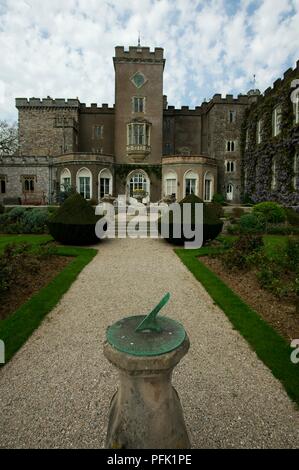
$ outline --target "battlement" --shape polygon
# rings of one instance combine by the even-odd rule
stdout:
[[[103,103],[101,106],[96,103],[92,103],[91,102],[90,107],[86,106],[86,103],[80,103],[80,113],[87,114],[102,113],[109,114],[113,114],[115,111],[115,106],[111,107],[106,103]]]
[[[149,47],[130,46],[127,51],[123,46],[116,46],[115,49],[115,57],[113,58],[114,64],[118,62],[142,62],[161,63],[165,64],[165,59],[163,58],[164,50],[163,48],[155,48],[152,52]]]
[[[270,95],[272,92],[277,90],[283,84],[284,80],[285,80],[292,77],[295,78],[299,78],[299,59],[296,63],[296,67],[294,69],[292,68],[287,69],[284,73],[282,78],[278,78],[273,84],[273,85],[269,87],[264,91],[263,95],[266,96]]]
[[[41,99],[33,97],[28,99],[26,98],[16,98],[16,108],[42,107],[43,108],[47,107],[58,108],[78,108],[80,105],[80,101],[77,99],[66,99],[68,100],[57,98],[59,99],[53,99],[49,97]]]
[[[213,104],[244,104],[244,105],[248,104],[248,97],[249,96],[240,94],[235,98],[232,94],[228,94],[224,97],[223,98],[221,94],[215,94],[208,104],[212,105]]]
[[[189,106],[181,106],[181,108],[176,108],[173,106],[166,106],[168,107],[163,110],[163,113],[166,115],[176,114],[174,115],[198,115],[202,114],[202,108],[201,106],[197,106],[194,108],[189,108]]]

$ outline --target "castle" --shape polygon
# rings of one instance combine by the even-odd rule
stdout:
[[[109,108],[106,103],[99,106],[94,103],[88,106],[77,99],[57,99],[17,98],[19,133],[19,152],[12,156],[0,156],[0,202],[29,204],[57,202],[58,194],[72,187],[89,200],[98,201],[107,195],[133,197],[140,191],[143,195],[143,202],[158,201],[168,196],[181,200],[186,195],[195,193],[205,201],[212,201],[214,193],[221,193],[228,202],[239,203],[245,193],[256,200],[272,196],[279,200],[281,194],[290,205],[298,203],[298,104],[294,106],[288,143],[293,160],[289,165],[292,170],[282,179],[272,174],[280,169],[279,159],[272,161],[277,151],[286,154],[284,141],[283,112],[280,96],[276,96],[285,81],[299,77],[299,61],[295,70],[289,69],[282,82],[276,83],[274,93],[269,89],[264,97],[257,89],[235,98],[230,94],[223,98],[217,93],[210,101],[191,109],[185,105],[178,109],[168,105],[167,98],[163,93],[164,52],[162,48],[151,49],[137,45],[126,50],[122,47],[115,47],[114,67],[115,71],[115,105]],[[271,104],[266,114],[265,103],[271,94]],[[268,163],[266,167],[260,164],[265,154]],[[293,106],[290,99],[286,106]],[[266,119],[271,123],[265,126]]]

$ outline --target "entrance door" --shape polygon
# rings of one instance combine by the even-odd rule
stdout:
[[[227,200],[231,201],[232,199],[233,201],[233,186],[231,183],[227,185],[227,192],[226,190],[227,196]]]

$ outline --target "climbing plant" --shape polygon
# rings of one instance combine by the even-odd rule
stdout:
[[[266,91],[265,96],[260,96],[258,100],[246,111],[241,133],[241,146],[243,169],[243,198],[249,197],[255,202],[271,200],[278,201],[286,205],[299,205],[299,194],[294,185],[294,158],[299,149],[299,124],[295,125],[293,107],[291,99],[292,88],[291,83],[294,79],[299,78],[299,72],[298,68],[287,73],[285,79],[277,83],[272,90]],[[272,114],[274,109],[278,104],[281,108],[281,132],[277,137],[273,136],[272,121]],[[261,144],[257,144],[257,122],[262,119]],[[272,166],[275,157],[275,171],[276,181],[275,188],[271,187],[272,175]],[[249,138],[246,147],[246,134]]]

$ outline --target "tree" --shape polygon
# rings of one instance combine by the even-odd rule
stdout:
[[[6,121],[0,121],[0,155],[11,155],[16,153],[18,148],[18,131],[16,123],[10,124]]]

